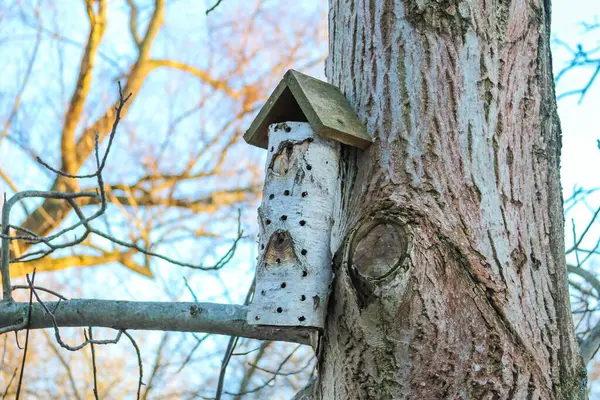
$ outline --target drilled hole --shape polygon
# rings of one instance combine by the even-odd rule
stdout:
[[[292,130],[291,129],[290,127],[286,125],[284,128],[284,131],[288,133]]]
[[[289,190],[285,190],[284,193],[285,196],[289,196],[290,195],[290,191]]]
[[[272,146],[270,150],[272,153],[274,151],[274,147]]]
[[[306,300],[306,296],[305,295],[301,295],[300,299],[301,301],[305,301]]]
[[[304,220],[300,220],[299,223],[302,227],[303,226],[306,224],[306,221]]]
[[[255,320],[260,320],[260,316],[258,315],[256,315],[255,318]]]
[[[309,193],[305,191],[301,193],[302,197],[306,197],[308,194]]]
[[[285,288],[287,286],[285,282],[284,282],[283,283],[282,282],[280,286],[282,287],[280,288]]]
[[[275,195],[274,194],[270,194],[269,198],[270,200],[274,199]]]
[[[266,222],[267,225],[271,224],[271,220],[269,219],[267,219]]]
[[[311,170],[312,168],[313,167],[309,164],[308,166],[307,164],[307,170]]]
[[[265,290],[261,290],[261,295],[264,295],[262,296],[266,295],[266,291]]]
[[[276,261],[278,264],[282,261],[281,260],[280,258],[277,258]]]
[[[265,246],[263,243],[261,246],[261,250],[262,250],[266,247]]]
[[[282,311],[283,311],[281,307],[279,307],[276,309],[277,313],[282,313]]]
[[[301,322],[305,321],[306,318],[303,316],[301,316],[297,319]]]
[[[306,255],[307,254],[307,250],[306,249],[302,249],[301,252],[302,255]]]
[[[308,273],[305,269],[302,273],[302,277],[305,277],[309,274]]]
[[[328,164],[328,161],[324,162],[327,164]]]
[[[280,217],[282,221],[286,221],[287,220],[287,216],[285,215],[283,215]]]

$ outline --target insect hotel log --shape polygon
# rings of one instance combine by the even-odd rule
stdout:
[[[324,328],[330,284],[332,279],[330,237],[334,219],[335,196],[339,194],[340,146],[347,145],[365,149],[373,142],[342,93],[334,86],[289,69],[243,137],[249,144],[268,149],[262,203],[259,209],[259,255],[257,264],[255,293],[247,315],[248,324]]]

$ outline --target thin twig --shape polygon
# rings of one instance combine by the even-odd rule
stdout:
[[[44,161],[39,157],[36,158],[36,161],[52,172],[59,175],[70,178],[78,179],[99,177],[105,167],[107,158],[111,148],[116,132],[116,130],[121,118],[121,113],[125,105],[132,95],[130,92],[125,98],[123,95],[121,84],[119,80],[118,84],[119,92],[119,103],[115,108],[116,113],[111,132],[110,133],[107,148],[100,163],[98,152],[98,147],[99,135],[96,133],[95,140],[95,154],[97,162],[97,169],[94,173],[78,175],[65,172],[54,168]]]
[[[295,353],[301,346],[300,344],[294,348],[294,350],[288,354],[280,364],[277,370],[273,372],[274,371],[267,371],[272,374],[271,378],[263,383],[263,384],[253,389],[248,390],[244,392],[239,393],[235,393],[225,392],[228,394],[235,396],[239,396],[257,392],[270,384],[282,373],[280,372],[283,367],[291,358]]]
[[[195,345],[189,353],[176,372],[176,374],[180,373],[187,365],[195,352],[199,347],[207,338],[211,336],[211,334],[206,334],[201,338],[199,338],[194,335],[194,337],[197,341]]]
[[[143,368],[141,354],[138,346],[136,342],[132,336],[126,331],[122,331],[129,339],[134,347],[135,349],[138,361],[139,375],[137,394],[137,399],[139,400],[141,395],[141,388],[143,384]]]
[[[89,339],[91,340],[90,345],[92,361],[93,382],[94,388],[93,386],[93,391],[95,399],[97,400],[99,399],[98,395],[97,378],[97,370],[96,363],[95,350],[93,342],[93,335],[92,328],[91,325],[88,329]]]
[[[216,393],[215,400],[220,400],[222,395],[224,382],[226,373],[226,370],[239,338],[231,336],[229,341],[223,358],[218,380]],[[244,305],[248,305],[250,302],[254,293],[256,281],[256,277],[255,276],[249,289],[245,300]]]
[[[206,15],[213,11],[221,4],[222,0],[217,0],[217,2],[210,8],[206,10]]]
[[[31,280],[30,281],[29,274],[26,274],[26,279],[30,287],[29,306],[27,321],[27,325],[25,343],[23,356],[22,361],[20,374],[15,399],[18,400],[21,391],[22,381],[24,374],[24,368],[25,366],[28,347],[29,331],[30,333],[29,326],[31,319],[32,304],[33,298],[34,286],[35,274],[36,272],[34,267]]]
[[[62,300],[67,300],[69,299],[54,291],[40,286],[34,286],[35,290],[46,292],[55,296]],[[19,289],[29,289],[29,286],[25,285],[13,285],[12,288],[13,291]]]
[[[2,354],[0,365],[0,371],[3,371],[4,367],[6,353],[7,345],[7,335],[4,335],[3,351]]]
[[[18,368],[15,368],[15,369],[11,377],[5,390],[3,394],[2,400],[4,400],[8,394],[8,392],[13,381],[16,375]]]

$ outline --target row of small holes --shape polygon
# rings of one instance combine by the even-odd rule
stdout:
[[[306,296],[305,295],[301,295],[300,301],[304,301],[306,300]],[[261,295],[264,296],[266,295],[266,291],[265,290],[261,290]],[[305,271],[303,271],[303,277],[307,276],[307,272]],[[287,284],[283,283],[281,285],[282,288],[285,288]]]
[[[283,215],[279,218],[283,221],[287,221],[287,215]],[[305,220],[300,220],[299,223],[301,226],[305,226],[306,222]],[[290,194],[290,190],[285,190],[283,195],[287,196]],[[306,197],[309,193],[305,191],[301,194],[302,197]],[[270,225],[272,221],[269,218],[265,221],[267,225]],[[274,194],[270,194],[269,199],[274,199],[275,195]],[[306,250],[302,250],[302,254],[304,255],[306,254]],[[264,249],[264,245],[261,245],[261,249]],[[280,240],[280,245],[282,242],[282,240]]]
[[[306,255],[307,254],[307,250],[306,249],[302,249],[301,252],[302,255]],[[281,259],[279,258],[278,258],[275,260],[277,264],[281,263]],[[302,275],[304,278],[307,274],[307,272],[305,271],[303,271]],[[284,287],[286,286],[281,286]],[[284,285],[283,283],[282,285]]]
[[[290,190],[286,190],[283,192],[284,196],[290,196]],[[305,191],[301,193],[301,197],[307,197],[309,193]],[[298,222],[301,226],[305,226],[306,222],[304,219]],[[276,309],[277,313],[283,313],[283,308],[279,307]],[[281,219],[283,221],[287,221],[287,216],[282,214]],[[303,255],[307,255],[307,250],[302,248],[301,253]],[[302,277],[306,277],[308,274],[307,270],[302,272]],[[300,316],[298,321],[305,321],[306,318],[304,316]],[[275,198],[275,194],[270,194],[269,199],[271,200]],[[285,288],[287,286],[285,282],[281,283],[281,288]],[[306,301],[306,296],[302,295],[300,299],[302,301]],[[308,170],[312,170],[312,166],[310,164],[306,166]],[[266,224],[268,225],[272,222],[270,219],[266,219]],[[280,263],[281,261],[278,257],[275,262]],[[260,294],[265,295],[266,293],[263,289]],[[260,320],[260,316],[256,315],[256,320]],[[279,242],[280,244],[284,241],[280,238]],[[260,247],[264,250],[264,244]],[[271,146],[271,151],[275,150]],[[313,141],[309,139],[310,143]]]
[[[287,219],[287,215],[283,215],[279,218],[283,221],[286,221]],[[299,223],[301,226],[305,226],[306,222],[305,220],[300,220]],[[267,225],[271,224],[272,221],[269,219],[267,219],[266,222]]]
[[[288,190],[286,190],[283,192],[284,196],[288,196],[290,195],[290,191]],[[305,191],[301,193],[302,198],[303,197],[306,197],[308,194],[309,193]],[[270,194],[269,197],[270,201],[271,200],[275,198],[275,194]]]
[[[301,322],[305,321],[307,319],[303,316],[301,316],[297,319]],[[283,309],[280,307],[279,307],[276,309],[277,313],[282,313]],[[260,316],[257,315],[255,318],[256,320],[260,320]]]
[[[305,321],[307,319],[303,316],[301,316],[297,319],[301,322]],[[278,307],[276,310],[277,313],[282,313],[283,311],[282,307]],[[300,301],[304,301],[306,300],[306,296],[301,294]],[[281,287],[284,288],[286,287],[286,283],[285,282],[281,284]],[[260,320],[260,316],[256,315],[255,318],[256,320]],[[266,293],[263,289],[260,294],[265,295]],[[307,272],[305,270],[303,273],[303,276],[306,276]]]

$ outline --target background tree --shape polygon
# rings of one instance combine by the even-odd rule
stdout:
[[[252,237],[255,215],[245,211],[258,201],[262,180],[260,154],[249,150],[239,139],[256,109],[289,65],[308,70],[324,59],[324,20],[318,8],[283,5],[273,1],[231,2],[205,16],[206,7],[193,1],[80,1],[3,2],[0,6],[0,45],[2,54],[11,54],[0,61],[3,79],[0,91],[0,188],[9,196],[24,189],[82,191],[95,188],[96,180],[75,180],[56,175],[34,160],[38,157],[66,173],[79,174],[94,170],[94,135],[99,132],[102,152],[115,116],[116,80],[122,81],[124,92],[131,93],[103,176],[109,204],[100,227],[117,238],[179,260],[193,260],[193,265],[213,264],[227,252],[236,238],[235,228],[241,211],[241,228],[252,234],[236,244],[238,252],[225,269],[206,272],[181,268],[117,245],[93,235],[77,247],[59,250],[33,263],[11,264],[11,276],[20,277],[37,267],[36,284],[51,287],[67,296],[146,300],[192,300],[240,302],[252,279],[254,247]],[[146,375],[143,398],[214,395],[224,338],[176,333],[135,335],[141,350]],[[51,330],[31,333],[23,392],[41,398],[82,398],[91,394],[92,382],[90,351],[70,353],[58,345]],[[268,382],[261,392],[275,391],[275,382],[289,388],[291,394],[303,384],[312,367],[308,351],[280,343],[262,343],[240,339],[235,354],[229,368],[235,380],[244,373],[241,385],[226,385],[229,391],[251,391]],[[137,387],[137,359],[129,343],[119,343],[116,349],[96,348],[100,398],[120,398],[134,395]],[[11,221],[41,235],[51,234],[77,220],[67,203],[50,199],[44,202],[29,201],[14,209]],[[1,389],[16,390],[16,379],[8,385],[24,354],[12,339],[4,341]],[[21,241],[13,243],[11,256],[19,257],[40,248]],[[64,340],[82,340],[80,330],[63,330]],[[94,333],[98,339],[114,335],[101,328]],[[81,204],[83,212],[92,213],[98,204]],[[17,299],[27,300],[26,291],[16,290]],[[287,359],[289,365],[274,375],[282,362]],[[295,23],[281,25],[282,17]],[[26,285],[24,277],[12,283]],[[20,347],[26,335],[20,334]],[[298,370],[299,374],[282,375]]]

